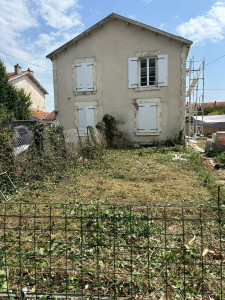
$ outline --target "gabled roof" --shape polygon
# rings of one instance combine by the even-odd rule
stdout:
[[[113,13],[108,16],[97,23],[80,34],[60,47],[55,50],[46,56],[47,58],[51,59],[57,54],[64,50],[68,47],[74,44],[78,41],[85,36],[88,36],[90,33],[98,28],[101,28],[102,25],[112,20],[116,19],[121,20],[129,24],[132,24],[151,31],[156,33],[178,41],[187,45],[187,55],[191,45],[193,42],[189,40],[182,37],[171,34],[162,30],[156,28],[137,21],[124,17],[115,13]]]
[[[56,113],[54,109],[53,111],[47,114],[43,119],[44,120],[49,120],[50,121],[55,120],[56,117]]]
[[[26,75],[29,76],[30,79],[41,89],[44,94],[48,94],[48,93],[41,84],[40,84],[29,70],[25,71],[22,71],[21,74],[15,74],[14,72],[10,73],[7,73],[7,74],[9,77],[9,82],[13,81],[13,80],[17,79]]]
[[[31,109],[31,113],[32,117],[36,118],[37,119],[42,120],[49,114],[48,112],[44,112],[44,111],[37,109],[39,110],[33,109]]]

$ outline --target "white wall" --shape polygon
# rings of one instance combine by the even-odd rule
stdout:
[[[39,109],[45,111],[46,109],[45,99],[45,95],[43,91],[26,75],[20,77],[10,81],[10,83],[14,85],[15,87],[19,89],[23,88],[25,92],[25,93],[29,94],[30,92],[31,96],[31,102],[32,100],[31,108],[35,109]]]

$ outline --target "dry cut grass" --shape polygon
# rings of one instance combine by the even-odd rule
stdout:
[[[196,205],[207,204],[215,204],[216,196],[215,191],[212,187],[212,179],[210,174],[202,168],[199,162],[191,154],[181,157],[186,157],[188,161],[172,161],[176,152],[167,151],[164,153],[157,152],[151,148],[142,149],[120,150],[108,150],[100,160],[87,162],[80,161],[79,165],[76,170],[70,170],[56,176],[52,176],[44,182],[40,182],[30,183],[27,188],[16,197],[16,200],[49,202],[70,203],[75,201],[85,203],[95,202],[102,203],[125,204],[143,204],[147,205],[156,204],[172,204],[183,205],[192,204]]]

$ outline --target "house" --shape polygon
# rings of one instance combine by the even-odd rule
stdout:
[[[17,88],[19,89],[23,88],[25,92],[26,93],[31,95],[31,109],[39,109],[45,111],[46,107],[45,99],[45,95],[48,94],[48,93],[33,75],[34,72],[29,69],[25,71],[22,71],[22,68],[18,64],[14,66],[14,72],[6,74],[9,76],[9,82]]]
[[[186,105],[186,135],[190,135],[192,131],[197,133],[198,134],[202,134],[202,130],[197,128],[203,128],[203,135],[206,136],[210,136],[218,131],[224,131],[225,129],[225,115],[221,113],[223,113],[225,105],[225,101],[217,102],[219,101],[215,101],[213,102],[209,102],[199,103],[198,105],[191,103],[190,106],[188,102]],[[189,122],[189,111],[190,107],[192,111],[195,111],[195,116],[192,116],[194,117],[190,119],[190,125]],[[210,114],[214,111],[221,114],[212,115]],[[199,116],[196,116],[198,112],[199,112]],[[204,115],[201,115],[203,111]],[[189,131],[189,125],[191,130]],[[211,113],[208,115],[209,111]],[[203,106],[203,110],[202,112],[202,108]]]
[[[31,109],[31,118],[28,120],[13,120],[11,123],[11,128],[14,128],[18,126],[25,126],[29,128],[30,129],[37,123],[45,123],[48,127],[49,128],[53,128],[51,127],[59,125],[59,123],[56,119],[56,112],[54,111],[50,112],[45,112],[41,110],[39,110]]]
[[[186,59],[191,45],[191,41],[119,15],[113,13],[108,16],[76,37],[49,54],[47,58],[52,60],[53,68],[55,103],[55,108],[58,112],[57,117],[61,124],[67,130],[77,127],[81,133],[85,134],[87,126],[95,126],[97,122],[102,120],[103,114],[110,114],[119,121],[118,128],[126,139],[133,145],[158,143],[184,135],[185,117],[186,64]]]
[[[205,116],[200,116],[194,117],[194,126],[199,126],[197,127],[203,126],[203,132],[204,136],[210,136],[214,133],[218,132],[219,131],[225,131],[225,115],[207,115]]]

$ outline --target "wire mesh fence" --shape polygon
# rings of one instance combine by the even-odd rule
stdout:
[[[20,298],[27,297],[35,299],[59,298],[96,299],[224,299],[225,295],[224,281],[225,277],[225,220],[223,207],[203,206],[151,206],[87,204],[73,203],[69,204],[29,203],[16,203],[8,202],[0,204],[0,296],[7,298]]]

